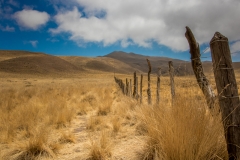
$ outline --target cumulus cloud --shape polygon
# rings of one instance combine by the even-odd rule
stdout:
[[[0,30],[4,31],[5,32],[14,32],[15,30],[15,28],[14,27],[10,27],[8,24],[5,28],[4,26],[0,25]]]
[[[50,29],[50,32],[56,34],[60,34],[64,32],[70,34],[70,39],[79,44],[90,42],[101,43],[105,46],[118,42],[124,47],[131,45],[136,45],[146,47],[151,47],[153,41],[154,41],[161,45],[164,45],[176,51],[183,51],[188,49],[187,41],[184,35],[186,25],[191,28],[198,42],[201,44],[209,42],[216,31],[218,31],[229,38],[230,41],[235,41],[239,39],[240,35],[239,29],[240,23],[238,16],[240,13],[240,1],[234,0],[201,0],[182,0],[180,4],[178,0],[149,0],[120,0],[116,1],[108,0],[74,0],[78,5],[67,11],[59,11],[57,15],[54,18],[59,27]]]
[[[21,11],[16,12],[13,16],[14,18],[20,26],[27,29],[36,30],[40,27],[44,25],[49,21],[50,17],[48,13],[30,9],[24,9]]]

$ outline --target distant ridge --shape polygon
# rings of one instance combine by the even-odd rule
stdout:
[[[128,53],[120,51],[115,51],[111,53],[104,56],[106,57],[110,57],[114,59],[116,59],[123,62],[136,69],[146,73],[148,72],[148,67],[146,59],[149,59],[151,63],[152,69],[152,73],[154,73],[156,74],[159,67],[161,68],[162,72],[162,74],[168,74],[168,63],[169,61],[173,61],[173,62],[175,69],[176,74],[179,75],[191,74],[193,73],[190,67],[190,63],[186,61],[164,57],[154,57],[141,55],[134,53]]]
[[[40,53],[24,51],[10,51],[0,50],[0,72],[18,74],[22,74],[55,75],[79,74],[86,73],[98,73],[107,72],[114,73],[131,74],[135,71],[138,73],[148,73],[147,57],[150,61],[152,66],[152,74],[156,74],[159,67],[160,67],[163,75],[168,75],[168,62],[173,60],[173,65],[175,69],[175,75],[179,76],[188,75],[193,75],[192,67],[190,62],[181,60],[164,57],[154,57],[141,55],[134,53],[128,53],[120,51],[115,51],[111,53],[104,56],[98,57],[94,57],[68,56],[57,56],[49,55],[44,53]],[[212,64],[211,62],[203,62],[204,72],[208,74],[213,74]],[[233,65],[236,73],[240,73],[240,62],[234,62]]]

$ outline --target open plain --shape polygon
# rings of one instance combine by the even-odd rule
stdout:
[[[184,66],[181,71],[181,75],[175,76],[175,84],[176,94],[172,105],[170,82],[167,72],[161,77],[160,88],[160,103],[156,105],[156,74],[152,74],[151,81],[152,105],[147,105],[147,74],[139,68],[137,69],[119,60],[109,57],[88,58],[84,57],[55,57],[40,53],[30,53],[15,51],[10,54],[3,50],[0,55],[0,159],[11,159],[15,160],[28,159],[44,159],[94,160],[111,159],[115,160],[162,159],[166,160],[177,159],[182,160],[228,159],[221,116],[218,112],[218,104],[214,111],[209,111],[203,95],[194,77],[188,69],[184,74]],[[114,76],[123,79],[133,79],[133,73],[136,69],[138,75],[143,74],[143,103],[123,94],[114,80]],[[216,94],[213,74],[209,68],[207,75]],[[238,73],[237,81],[240,85],[240,78]]]

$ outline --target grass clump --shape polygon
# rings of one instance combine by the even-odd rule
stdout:
[[[107,159],[111,158],[112,155],[111,150],[113,146],[110,137],[109,139],[110,135],[110,134],[106,132],[102,132],[100,137],[99,140],[97,140],[91,141],[89,156],[88,160],[100,160]]]
[[[102,117],[98,116],[91,116],[88,121],[87,124],[86,128],[89,130],[93,131],[98,130],[99,130],[100,126],[103,122]]]
[[[150,107],[143,107],[141,111],[141,119],[145,126],[147,131],[146,135],[148,138],[142,158],[143,159],[182,159],[180,160],[195,159],[201,160],[208,159],[227,159],[227,151],[224,137],[224,133],[222,124],[221,119],[221,115],[217,114],[213,115],[207,113],[204,105],[193,100],[185,101],[183,96],[176,98],[172,107],[163,105],[152,108]]]

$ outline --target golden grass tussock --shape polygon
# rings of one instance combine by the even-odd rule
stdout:
[[[144,159],[162,159],[166,160],[171,159],[190,160],[195,159],[201,160],[210,159],[227,159],[227,153],[222,122],[221,119],[221,115],[216,112],[213,116],[206,111],[206,105],[200,101],[194,98],[190,99],[188,98],[194,96],[193,94],[189,93],[184,95],[179,94],[174,101],[174,105],[170,106],[162,104],[154,107],[144,106],[140,109],[139,116],[143,124],[146,128],[146,135],[148,138],[143,154],[141,158]]]
[[[58,141],[61,143],[76,143],[76,138],[74,134],[70,132],[65,133],[67,132],[63,132],[61,135],[61,136]]]
[[[110,137],[111,135],[110,133],[106,132],[103,131],[98,139],[95,139],[91,141],[90,149],[89,154],[87,159],[90,160],[102,160],[111,158],[112,154],[111,151],[113,147],[113,144]]]
[[[96,130],[100,130],[101,126],[102,122],[103,124],[103,120],[102,116],[91,116],[88,120],[86,128],[89,130],[94,131]]]
[[[71,97],[75,98],[79,91],[72,92],[76,87],[66,85],[60,86],[52,84],[51,85],[43,84],[38,84],[38,86],[28,88],[19,86],[12,87],[12,86],[1,91],[0,96],[0,119],[2,123],[0,123],[0,149],[2,150],[0,159],[21,159],[33,159],[43,157],[54,156],[60,145],[59,143],[66,142],[75,142],[74,137],[69,134],[68,135],[64,135],[58,140],[59,137],[56,129],[68,126],[75,116],[79,107],[74,102]],[[49,137],[52,131],[55,132],[55,136]],[[9,155],[13,155],[10,158]]]
[[[119,116],[116,116],[112,117],[111,122],[112,124],[112,128],[114,133],[118,133],[121,129],[122,123],[121,122],[121,118]]]
[[[50,135],[50,128],[36,127],[30,137],[24,140],[18,141],[9,145],[10,149],[5,149],[6,153],[3,157],[3,159],[10,159],[19,160],[23,159],[32,160],[41,158],[42,156],[47,157],[55,157],[55,153],[60,149],[60,145],[53,143],[52,142],[49,135]]]

